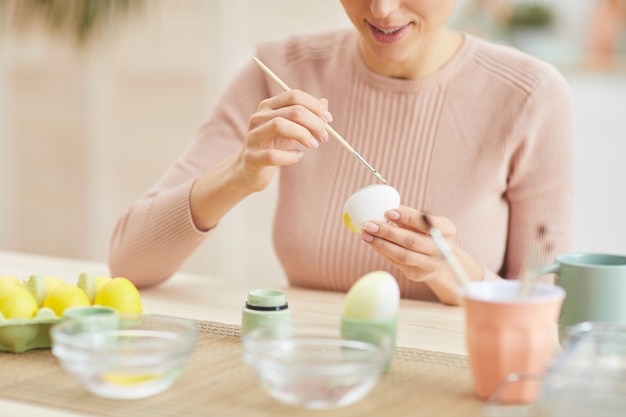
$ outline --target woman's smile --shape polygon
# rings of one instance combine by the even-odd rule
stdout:
[[[369,21],[366,21],[367,25],[369,28],[373,38],[378,42],[386,44],[390,44],[395,43],[403,39],[412,27],[412,23],[400,26],[388,26],[378,25],[374,24]]]

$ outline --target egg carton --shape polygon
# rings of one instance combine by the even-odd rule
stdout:
[[[49,308],[41,307],[33,318],[29,319],[22,319],[18,318],[6,319],[0,311],[0,352],[10,352],[19,353],[35,349],[49,348],[53,345],[50,336],[50,328],[55,324],[64,319],[59,317]],[[139,314],[133,314],[121,315],[120,319],[126,322],[150,315],[150,313],[144,308]],[[96,308],[101,308],[101,306],[94,305],[83,308],[87,309]]]
[[[49,332],[52,325],[60,321],[60,320],[52,310],[48,308],[40,308],[35,316],[30,319],[12,318],[7,320],[0,312],[0,351],[19,353],[34,349],[47,348],[51,347],[51,341]]]

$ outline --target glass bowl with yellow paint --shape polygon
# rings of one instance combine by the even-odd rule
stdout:
[[[101,316],[95,315],[63,320],[51,328],[52,352],[59,360],[63,368],[72,374],[84,385],[87,390],[101,397],[119,399],[136,399],[155,395],[169,388],[182,373],[189,357],[194,352],[197,330],[190,320],[155,315],[137,316],[133,318],[113,316]]]

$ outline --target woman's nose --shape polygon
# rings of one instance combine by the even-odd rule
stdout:
[[[372,0],[370,3],[370,9],[373,16],[377,18],[385,18],[394,11],[398,8],[399,0]]]

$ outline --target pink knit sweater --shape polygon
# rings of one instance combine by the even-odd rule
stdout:
[[[456,243],[484,265],[487,279],[517,277],[539,225],[546,225],[553,255],[571,250],[573,235],[574,146],[571,97],[565,80],[554,68],[513,49],[491,44],[467,34],[459,53],[440,71],[423,79],[405,80],[383,77],[367,69],[358,52],[356,33],[349,30],[323,34],[295,36],[285,41],[260,44],[256,55],[290,86],[328,100],[334,128],[400,192],[402,203],[452,220],[457,228]],[[398,279],[403,298],[436,299],[426,284],[409,281],[342,223],[342,205],[350,194],[377,179],[333,139],[327,145],[308,151],[298,164],[280,169],[279,196],[273,231],[274,248],[292,286],[347,291],[357,278],[373,270],[388,270]],[[216,110],[202,126],[194,142],[156,184],[120,218],[112,236],[109,259],[112,274],[155,283],[170,277],[211,232],[197,231],[191,219],[188,198],[193,179],[241,148],[249,119],[261,100],[282,91],[251,60],[220,98]]]

